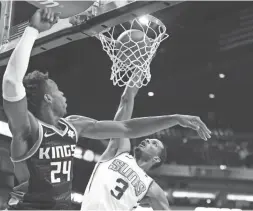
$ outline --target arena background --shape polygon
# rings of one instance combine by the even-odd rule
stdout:
[[[152,79],[149,85],[141,89],[136,99],[133,117],[137,117],[178,113],[199,115],[213,131],[213,137],[207,142],[201,140],[189,130],[178,127],[152,135],[164,141],[168,148],[168,159],[165,166],[156,171],[150,173],[165,190],[172,209],[197,210],[204,210],[209,207],[253,210],[253,169],[253,126],[252,122],[253,114],[253,80],[253,2],[186,2],[168,11],[164,10],[154,14],[166,24],[170,38],[162,43],[151,65]],[[46,72],[58,83],[68,100],[68,113],[88,116],[100,120],[113,119],[119,102],[122,89],[113,86],[109,79],[111,62],[106,54],[102,49],[99,41],[94,38],[89,38],[74,42],[32,57],[29,67],[29,71],[36,69]],[[106,141],[80,139],[77,153],[74,168],[74,181],[73,186],[74,198],[73,209],[79,209],[78,196],[83,193],[96,160],[106,147]],[[6,193],[17,181],[13,180],[13,168],[8,156],[8,151],[10,140],[5,133],[4,124],[0,124],[0,132],[6,135],[0,136],[0,164],[1,172],[5,172],[0,175],[2,197],[0,203],[7,197]],[[13,21],[13,26],[19,24],[28,19],[28,14],[34,11],[33,7],[24,6],[19,2],[21,10],[16,10],[16,15]],[[2,77],[5,67],[0,68],[0,79]],[[2,113],[1,120],[6,121]],[[140,140],[132,140],[134,144]]]

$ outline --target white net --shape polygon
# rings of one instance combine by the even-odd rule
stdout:
[[[101,41],[104,51],[106,51],[113,63],[111,69],[112,71],[110,79],[113,81],[113,85],[134,87],[135,86],[139,88],[146,85],[150,82],[151,78],[150,68],[150,64],[161,42],[169,36],[166,33],[166,28],[164,24],[159,20],[151,15],[144,16],[146,17],[137,18],[127,23],[121,24],[113,27],[104,32],[97,35],[97,38]]]

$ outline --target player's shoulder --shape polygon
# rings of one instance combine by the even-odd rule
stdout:
[[[77,115],[71,115],[64,118],[64,119],[68,121],[78,120],[83,118],[83,116]]]
[[[147,192],[146,196],[151,197],[156,197],[160,195],[162,192],[163,194],[163,191],[161,187],[154,181],[151,182],[153,183],[151,183]]]
[[[93,125],[95,120],[91,118],[79,115],[71,115],[64,118],[64,119],[68,122],[75,126],[76,127],[81,127],[79,126],[83,127],[84,125],[87,126],[88,126],[90,122],[91,125],[92,123]]]
[[[135,160],[135,158],[131,155],[129,151],[122,151],[118,153],[113,157],[116,158],[123,157],[123,158],[131,160]]]
[[[117,159],[125,159],[123,160],[127,159],[134,160],[134,158],[131,154],[130,156],[130,153],[125,151],[126,152],[117,153],[116,155],[112,156],[104,156],[102,155],[99,160],[99,163],[104,163]]]
[[[121,155],[128,159],[133,160],[135,160],[135,158],[131,155],[129,151],[123,151],[125,152],[120,152],[119,155]]]
[[[68,121],[72,121],[87,120],[94,120],[91,118],[79,115],[71,115],[64,118],[64,119]]]
[[[74,127],[77,132],[78,136],[82,136],[81,134],[86,130],[90,128],[94,127],[94,126],[96,122],[97,121],[91,118],[79,115],[71,115],[69,116],[68,116],[64,118],[65,120],[66,121]]]

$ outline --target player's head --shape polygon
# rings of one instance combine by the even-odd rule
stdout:
[[[166,149],[164,145],[160,140],[156,139],[145,139],[136,147],[134,153],[135,153],[135,157],[137,161],[139,160],[150,164],[151,168],[156,168],[162,165],[165,161],[167,157]]]
[[[24,86],[25,86],[28,103],[28,107],[30,111],[31,112],[37,117],[38,117],[43,114],[43,109],[47,109],[55,115],[55,116],[62,117],[66,114],[66,109],[67,105],[66,103],[66,99],[61,91],[59,90],[57,85],[53,80],[49,79],[48,75],[36,70],[28,74],[24,79]]]

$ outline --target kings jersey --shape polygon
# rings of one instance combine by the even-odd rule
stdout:
[[[38,141],[21,161],[26,161],[30,176],[28,183],[28,189],[24,196],[22,201],[20,201],[16,208],[19,209],[55,209],[60,210],[71,209],[71,194],[73,174],[73,157],[77,139],[77,133],[74,127],[64,119],[59,119],[59,125],[61,130],[40,121],[39,122],[39,139]]]

